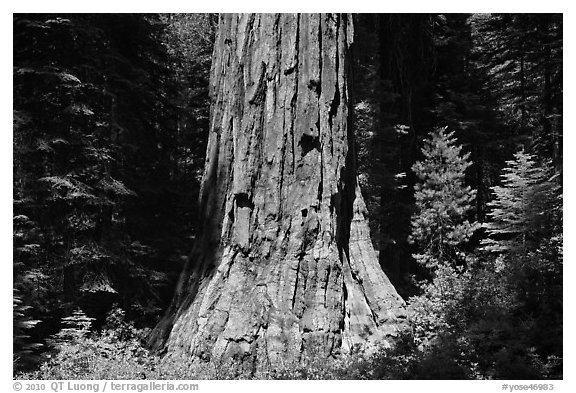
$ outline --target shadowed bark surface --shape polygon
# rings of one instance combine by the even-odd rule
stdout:
[[[182,274],[171,306],[151,336],[152,346],[171,352],[182,352],[207,361],[219,361],[233,357],[247,370],[253,372],[300,360],[307,353],[328,357],[349,349],[354,345],[391,341],[405,323],[404,303],[380,268],[370,239],[365,206],[356,181],[352,130],[348,127],[348,51],[353,35],[351,15],[228,14],[221,16],[212,65],[211,94],[212,101],[210,133],[201,197],[201,235]]]

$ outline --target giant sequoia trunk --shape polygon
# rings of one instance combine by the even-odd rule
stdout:
[[[308,353],[328,357],[347,350],[353,345],[374,342],[388,343],[397,333],[405,318],[403,302],[380,267],[369,237],[365,206],[356,181],[352,132],[348,125],[348,51],[353,35],[351,17],[346,15],[279,15],[221,15],[214,53],[211,80],[211,127],[201,197],[201,235],[182,274],[170,309],[152,334],[151,341],[156,348],[172,352],[181,351],[198,359],[216,361],[232,358],[249,370],[263,370],[299,360]]]

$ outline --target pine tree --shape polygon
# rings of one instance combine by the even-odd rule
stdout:
[[[542,162],[534,155],[521,151],[514,154],[514,159],[507,162],[508,166],[503,170],[502,185],[493,188],[495,199],[488,205],[493,209],[489,214],[491,221],[484,224],[488,237],[482,242],[483,250],[488,252],[487,265],[494,264],[494,273],[503,278],[500,285],[510,300],[506,306],[507,312],[515,323],[522,329],[526,345],[534,348],[537,355],[549,362],[559,359],[562,353],[563,269],[562,244],[563,240],[562,215],[562,188],[552,160]]]
[[[439,128],[432,132],[426,141],[422,151],[424,159],[415,163],[412,168],[418,179],[415,189],[416,210],[412,217],[412,230],[411,241],[415,243],[419,251],[414,257],[420,263],[429,268],[434,269],[442,265],[460,265],[464,260],[460,247],[468,241],[479,225],[467,219],[467,214],[472,207],[476,192],[464,184],[465,171],[472,164],[468,160],[470,153],[461,154],[462,147],[456,144],[456,139],[453,138],[454,132],[447,132],[445,128]]]
[[[547,239],[554,239],[556,234],[562,235],[561,218],[561,193],[560,187],[551,176],[551,167],[538,165],[535,156],[520,150],[514,155],[514,159],[507,162],[508,166],[503,170],[502,185],[493,187],[495,198],[488,206],[493,210],[487,215],[492,219],[483,225],[489,236],[482,241],[484,251],[494,252],[505,256],[526,257],[532,252],[537,250],[539,245]]]

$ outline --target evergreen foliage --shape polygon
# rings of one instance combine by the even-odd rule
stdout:
[[[485,224],[488,237],[483,241],[485,251],[489,252],[489,259],[494,261],[495,269],[502,272],[503,284],[515,299],[510,307],[514,314],[531,321],[533,325],[531,334],[537,336],[542,335],[537,330],[546,325],[557,333],[539,342],[535,346],[541,352],[555,356],[561,356],[562,340],[562,276],[563,266],[562,189],[551,163],[538,164],[534,155],[519,151],[504,170],[502,186],[494,188],[495,198],[492,204],[491,221]]]
[[[194,200],[199,188],[198,174],[203,161],[208,112],[207,81],[213,29],[209,15],[189,18],[197,29],[188,38],[197,56],[175,50],[185,46],[176,39],[182,36],[166,15],[79,15],[15,14],[14,19],[14,222],[14,284],[25,301],[29,318],[42,321],[31,329],[32,335],[43,339],[57,331],[62,317],[81,307],[100,325],[113,302],[120,302],[132,318],[144,324],[152,323],[170,298],[172,287],[190,245],[195,225]],[[202,45],[195,44],[201,36]]]
[[[538,166],[534,155],[520,151],[514,155],[514,160],[507,161],[508,166],[503,170],[502,185],[493,187],[495,198],[489,205],[491,209],[489,214],[490,220],[484,224],[488,237],[482,241],[485,250],[512,256],[526,256],[530,250],[534,250],[542,239],[550,238],[553,232],[558,232],[559,206],[561,202],[558,198],[559,185],[553,180],[548,179],[554,175],[546,166]]]
[[[490,378],[555,378],[561,375],[562,339],[562,262],[561,187],[551,165],[538,165],[535,156],[521,151],[504,167],[502,185],[494,187],[495,199],[489,205],[492,209],[488,215],[491,220],[483,225],[487,234],[478,253],[469,257],[470,263],[464,267],[441,266],[437,269],[431,282],[422,284],[422,294],[411,298],[409,302],[414,330],[414,342],[425,352],[433,352],[446,341],[466,344],[467,362],[474,365],[475,372]]]
[[[15,370],[19,369],[26,365],[25,363],[30,360],[37,348],[42,344],[33,342],[27,332],[34,327],[40,321],[31,319],[29,312],[30,306],[25,306],[17,292],[15,289],[13,296],[13,362]]]
[[[454,132],[447,132],[445,128],[438,128],[432,132],[422,148],[423,160],[416,162],[412,168],[418,180],[415,186],[415,212],[412,218],[412,240],[420,251],[413,255],[417,261],[431,269],[446,265],[453,266],[461,265],[466,261],[461,248],[470,238],[478,227],[477,223],[468,221],[467,214],[471,210],[476,192],[464,184],[465,171],[471,164],[468,160],[470,153],[461,154],[462,147],[457,145],[454,137]]]
[[[485,71],[484,88],[495,97],[500,117],[512,135],[522,135],[531,137],[534,148],[542,158],[553,159],[555,168],[559,171],[562,165],[562,58],[563,51],[562,38],[562,14],[476,14],[471,17],[471,24],[476,37],[474,52],[477,67]]]

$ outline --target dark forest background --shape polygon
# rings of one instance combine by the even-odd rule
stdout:
[[[355,16],[352,98],[360,183],[368,206],[372,237],[384,270],[409,305],[413,329],[395,349],[368,356],[358,354],[343,367],[317,373],[321,377],[386,378],[562,378],[562,14],[360,14]],[[155,361],[140,342],[169,304],[175,283],[194,241],[198,224],[196,203],[204,163],[209,115],[208,85],[217,14],[84,14],[80,15],[16,14],[14,18],[13,194],[14,366],[16,374],[55,379],[105,377],[94,373],[96,353],[124,359],[122,377],[136,378],[141,366]],[[289,376],[311,376],[312,365]]]

